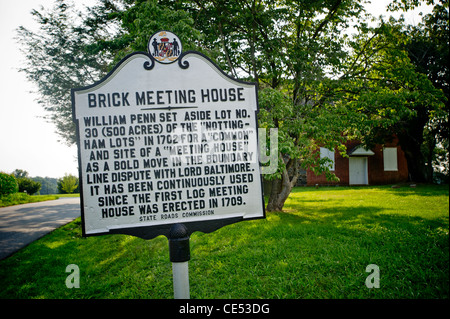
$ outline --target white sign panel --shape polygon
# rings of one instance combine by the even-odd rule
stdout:
[[[171,38],[153,37],[149,43],[150,53],[136,52],[123,59],[112,72],[99,82],[91,86],[72,90],[73,114],[77,126],[83,225],[84,235],[106,234],[110,232],[121,233],[120,229],[127,229],[126,233],[133,233],[133,229],[145,229],[180,223],[197,225],[196,230],[202,230],[198,223],[228,220],[235,221],[265,217],[257,138],[257,94],[255,85],[235,80],[226,75],[206,57],[196,52],[181,53],[181,44],[171,33]]]

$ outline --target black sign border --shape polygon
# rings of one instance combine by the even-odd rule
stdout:
[[[143,51],[138,51],[129,54],[120,60],[110,72],[100,80],[90,85],[83,87],[71,89],[72,116],[76,126],[76,133],[78,161],[80,200],[82,227],[82,236],[86,237],[116,234],[132,235],[144,239],[151,239],[164,234],[169,239],[169,233],[172,226],[181,222],[167,224],[147,226],[138,226],[127,228],[113,228],[106,232],[86,234],[85,221],[84,204],[81,153],[81,143],[79,127],[79,121],[76,117],[75,94],[76,92],[90,89],[99,85],[108,80],[122,64],[135,55],[142,55],[150,59],[143,64],[143,68],[148,71],[152,70],[155,65],[155,60],[151,54]],[[194,231],[199,231],[205,233],[210,233],[220,228],[237,222],[261,219],[266,219],[262,173],[260,173],[260,184],[261,186],[263,215],[259,217],[243,218],[242,216],[238,217],[200,221],[186,222],[181,223],[186,227],[189,237]],[[259,112],[258,91],[258,85],[254,82],[248,82],[237,79],[227,74],[208,57],[200,52],[194,51],[187,51],[182,53],[176,61],[181,69],[185,69],[189,68],[189,62],[182,59],[189,55],[198,55],[205,59],[226,77],[232,81],[247,85],[254,86],[256,97],[255,127],[258,128],[257,116]],[[260,135],[256,134],[258,158],[260,153],[259,136]],[[261,169],[261,162],[258,163]]]

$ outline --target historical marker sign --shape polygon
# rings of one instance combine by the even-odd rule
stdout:
[[[160,31],[149,40],[149,52],[136,52],[125,57],[104,79],[90,86],[72,90],[73,115],[77,129],[83,232],[85,236],[113,233],[130,234],[144,238],[152,238],[161,234],[167,235],[171,225],[179,223],[185,224],[190,233],[197,230],[207,232],[238,221],[265,217],[257,138],[257,93],[255,85],[230,78],[205,56],[197,52],[182,52],[181,42],[172,32]]]

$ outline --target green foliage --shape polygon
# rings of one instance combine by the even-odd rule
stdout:
[[[417,71],[426,75],[436,89],[441,90],[445,96],[445,106],[429,112],[429,120],[424,129],[423,138],[423,142],[421,146],[421,152],[426,161],[427,169],[427,179],[431,180],[434,167],[435,173],[441,171],[448,181],[450,172],[449,165],[449,124],[450,102],[450,73],[449,64],[450,36],[448,1],[441,1],[441,3],[436,3],[431,14],[426,15],[418,26],[412,26],[408,27],[407,32],[409,39],[407,45],[409,56]]]
[[[177,4],[170,6],[170,4],[165,5],[159,1],[153,0],[148,1],[135,1],[132,5],[128,4],[125,10],[121,10],[111,13],[110,17],[113,17],[119,21],[125,35],[124,38],[129,41],[125,49],[127,53],[138,51],[147,51],[147,47],[150,36],[154,33],[160,30],[169,30],[178,35],[183,42],[184,51],[195,49],[195,42],[201,38],[200,32],[193,27],[195,21],[188,12],[177,7]],[[122,41],[120,37],[116,40]],[[104,9],[99,7],[100,11]]]
[[[17,191],[21,192],[25,192],[30,195],[32,195],[38,192],[41,188],[41,183],[35,181],[30,178],[24,177],[17,179],[19,190]]]
[[[33,180],[40,183],[42,185],[40,191],[38,192],[42,195],[49,194],[57,194],[58,192],[57,184],[57,180],[56,178],[44,177],[36,176],[38,177],[32,177]]]
[[[38,86],[38,101],[49,114],[48,118],[55,123],[58,133],[68,145],[75,143],[75,126],[72,119],[72,111],[70,89],[87,85],[99,80],[122,58],[127,54],[138,50],[145,51],[150,34],[162,29],[171,29],[186,43],[185,48],[189,50],[199,37],[199,32],[192,28],[193,20],[186,12],[169,10],[158,5],[156,1],[102,1],[85,13],[77,12],[69,0],[57,0],[53,8],[49,10],[42,8],[32,11],[32,15],[40,27],[38,31],[34,32],[22,26],[17,29],[18,41],[23,45],[22,50],[27,62],[25,67],[20,70],[26,74],[28,79]]]
[[[8,174],[1,172],[0,173],[0,195],[4,195],[13,194],[17,192],[18,190],[18,184],[16,179],[12,174]]]
[[[45,201],[58,199],[60,197],[53,195],[37,195],[31,196],[25,193],[23,193],[17,192],[17,193],[6,195],[0,196],[0,207],[6,207],[15,205]]]
[[[424,21],[432,20],[439,23],[432,25],[422,24],[416,27],[405,28],[403,19],[384,21],[374,28],[363,28],[351,44],[354,54],[348,61],[347,71],[340,79],[339,85],[342,90],[342,99],[346,101],[348,109],[361,114],[362,121],[355,121],[355,130],[359,132],[364,143],[369,146],[389,140],[393,135],[397,136],[408,161],[408,168],[413,180],[431,182],[433,174],[433,161],[437,160],[440,153],[439,148],[443,146],[448,149],[448,122],[449,102],[448,89],[449,75],[447,61],[439,57],[440,53],[448,57],[448,3],[446,8],[436,5],[433,13],[425,17]],[[440,164],[449,161],[441,158]]]
[[[111,53],[104,51],[95,53],[88,50],[87,44],[100,41],[109,35],[103,29],[83,23],[79,25],[74,7],[68,1],[57,0],[52,10],[45,10],[42,6],[39,10],[33,10],[32,15],[40,27],[39,32],[34,32],[22,26],[17,29],[18,41],[23,44],[22,50],[27,62],[25,67],[20,70],[26,74],[29,80],[37,85],[38,101],[49,114],[48,118],[56,124],[57,133],[69,144],[75,143],[75,126],[72,120],[72,113],[70,93],[70,89],[82,86],[100,79],[100,76],[105,75],[112,58]]]
[[[5,207],[26,203],[30,202],[28,200],[30,196],[24,193],[21,193],[17,192],[12,194],[2,195],[0,197],[0,207]]]
[[[71,194],[75,192],[75,191],[79,192],[78,187],[78,179],[76,176],[69,174],[64,174],[66,175],[62,178],[58,180],[58,187],[59,193],[64,194]]]
[[[208,47],[213,47],[221,53],[217,59],[220,66],[235,76],[256,82],[259,87],[259,103],[261,110],[259,118],[261,127],[278,129],[279,142],[278,171],[268,178],[273,180],[271,196],[266,210],[281,210],[284,202],[298,179],[300,166],[314,169],[317,173],[326,172],[329,179],[334,177],[317,153],[318,146],[324,143],[331,148],[342,149],[344,140],[342,133],[348,130],[347,123],[352,114],[346,110],[343,104],[337,105],[332,72],[341,69],[342,62],[348,54],[345,50],[346,35],[344,31],[351,19],[358,20],[362,12],[362,5],[355,1],[288,2],[280,1],[195,1],[195,5],[190,1],[184,1],[186,6],[196,19],[196,26],[201,29],[210,43]]]
[[[12,173],[12,175],[14,175],[16,179],[22,178],[26,178],[29,177],[29,173],[25,170],[19,169],[15,169]]]
[[[290,160],[295,160],[301,163],[305,167],[314,169],[318,175],[319,174],[326,172],[331,180],[334,176],[329,170],[324,160],[319,160],[316,151],[319,146],[324,146],[331,149],[342,148],[347,138],[340,134],[348,128],[348,124],[337,106],[327,105],[320,107],[313,107],[309,105],[295,105],[287,95],[278,90],[270,88],[266,88],[259,91],[259,104],[260,108],[259,117],[259,126],[265,128],[277,128],[279,136],[278,145],[280,154],[278,170],[276,174],[267,178],[281,178]]]

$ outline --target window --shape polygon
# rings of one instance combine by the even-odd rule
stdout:
[[[329,169],[332,171],[336,170],[335,169],[335,152],[330,150],[326,148],[322,148],[321,146],[320,151],[320,158],[327,158],[331,160],[332,162],[333,163],[329,163]]]
[[[384,171],[398,171],[397,156],[397,148],[395,147],[384,147],[383,151]]]

